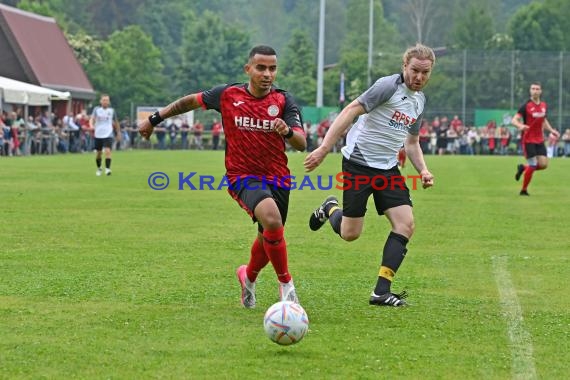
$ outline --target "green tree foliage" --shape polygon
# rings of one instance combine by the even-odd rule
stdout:
[[[404,12],[409,16],[411,22],[405,24],[409,26],[409,30],[415,37],[415,42],[425,43],[428,41],[432,30],[437,23],[437,16],[441,14],[441,8],[438,9],[435,2],[431,0],[405,0],[402,4]]]
[[[337,78],[334,82],[326,84],[331,87],[325,94],[337,94],[332,98],[326,97],[326,104],[335,105],[338,101],[338,94],[340,71],[344,72],[346,81],[345,86],[347,94],[347,100],[350,100],[365,90],[368,86],[368,72],[369,18],[369,1],[349,0],[348,4],[347,13],[355,16],[347,18],[347,33],[343,41],[339,65],[331,75]],[[379,77],[391,73],[394,68],[392,64],[387,65],[387,60],[379,58],[389,52],[394,52],[402,49],[399,43],[399,36],[392,24],[385,20],[381,1],[375,0],[373,18],[373,56],[370,77],[372,83]]]
[[[136,16],[138,7],[147,7],[147,1],[135,0],[107,0],[105,1],[88,1],[84,10],[90,17],[85,21],[90,22],[91,28],[95,29],[97,35],[104,38],[128,25],[137,24]]]
[[[203,9],[218,13],[226,23],[246,26],[252,45],[263,44],[272,46],[280,54],[290,40],[293,30],[302,29],[308,32],[315,44],[317,40],[319,7],[319,0],[258,0],[253,3],[249,0],[218,0],[216,5],[210,4],[210,0],[205,0],[206,5]],[[334,3],[342,2],[347,0],[327,0],[327,7],[332,7]]]
[[[495,33],[491,38],[491,39],[486,42],[485,47],[486,50],[502,51],[506,51],[513,50],[514,46],[514,42],[511,36],[507,34],[501,33]]]
[[[453,113],[460,114],[463,109],[463,80],[465,80],[466,101],[465,108],[468,115],[473,115],[476,108],[500,108],[509,109],[511,106],[510,102],[511,78],[510,74],[513,63],[513,52],[507,51],[506,52],[477,50],[461,50],[457,51],[448,51],[445,56],[437,58],[433,73],[425,92],[429,99],[429,103],[449,115]]]
[[[295,30],[287,47],[285,48],[283,56],[287,57],[282,60],[279,58],[280,63],[277,80],[280,87],[291,92],[300,105],[314,104],[316,96],[316,58],[315,49],[308,35],[301,30]]]
[[[547,8],[551,9],[559,16],[558,19],[561,20],[560,24],[558,25],[562,32],[563,40],[563,50],[570,51],[570,22],[567,21],[570,19],[570,1],[566,0],[545,0],[544,4]]]
[[[101,50],[101,41],[96,39],[82,31],[76,34],[65,33],[67,41],[74,51],[76,57],[82,65],[84,67],[93,66],[101,64],[102,60],[100,52]]]
[[[537,0],[502,0],[500,1],[492,1],[492,5],[493,3],[497,4],[497,9],[494,10],[495,14],[495,24],[499,33],[508,33],[508,23],[510,19],[519,8],[527,5],[532,2]]]
[[[49,17],[53,17],[57,15],[57,10],[48,2],[40,2],[32,0],[23,0],[18,3],[18,8],[26,11]]]
[[[561,25],[567,21],[556,9],[552,9],[543,3],[534,2],[518,10],[510,21],[510,32],[514,41],[514,45],[516,49],[529,51],[533,50],[542,51],[554,51],[563,50],[565,39]]]
[[[188,93],[206,89],[215,85],[240,81],[245,79],[243,67],[247,60],[247,56],[250,48],[249,35],[244,30],[245,28],[235,25],[228,25],[222,21],[219,15],[206,11],[192,23],[185,25],[182,48],[182,62],[177,72],[179,81],[182,85],[184,92]]]
[[[325,64],[333,64],[339,62],[341,57],[341,47],[350,27],[346,10],[346,0],[327,0],[325,12],[325,35],[324,58]],[[319,27],[319,4],[315,0],[315,12],[313,22],[309,22],[308,25],[312,25],[312,29],[314,33],[315,46],[317,46]]]
[[[531,1],[532,0],[480,0],[476,1],[456,0],[384,0],[383,3],[387,19],[394,23],[405,42],[410,45],[419,42],[436,47],[448,46],[455,43],[455,31],[466,20],[465,13],[473,4],[483,8],[486,14],[491,15],[492,23],[499,32],[505,33],[505,19],[510,18],[512,10]]]
[[[325,106],[339,106],[340,88],[340,78],[341,70],[339,66],[337,66],[324,72],[323,102]],[[349,103],[353,98],[350,92],[350,83],[345,79],[345,105]]]
[[[165,96],[164,92],[165,82],[162,72],[163,67],[160,58],[160,51],[152,42],[151,38],[138,26],[129,26],[122,30],[115,32],[103,43],[100,55],[102,59],[100,63],[92,63],[87,66],[87,71],[92,82],[97,91],[109,94],[118,113],[123,116],[130,114],[131,102],[138,105],[159,105],[164,103]]]
[[[428,104],[427,113],[431,116],[439,115],[440,116],[457,114],[461,115],[462,107],[462,54],[453,54],[440,58],[436,60],[436,66],[435,66],[430,79],[424,91],[428,100]]]
[[[450,38],[451,31],[453,30],[454,17],[454,13],[458,7],[456,3],[460,2],[464,4],[465,0],[384,0],[383,3],[388,19],[396,25],[404,41],[409,45],[419,42],[432,46],[445,46]]]
[[[247,0],[41,0],[0,0],[4,4],[14,5],[26,10],[55,18],[64,31],[97,91],[110,92],[115,104],[136,99],[137,104],[165,103],[185,93],[205,89],[217,84],[246,80],[242,68],[252,45],[263,43],[276,47],[280,62],[279,84],[289,90],[303,102],[314,103],[316,88],[314,67],[316,63],[319,19],[319,0],[260,0],[254,4]],[[430,95],[430,104],[456,112],[460,108],[463,74],[462,51],[453,49],[469,49],[468,70],[478,71],[478,64],[489,70],[469,82],[468,107],[489,104],[489,97],[483,93],[502,91],[510,88],[509,75],[512,59],[485,57],[487,51],[534,50],[570,50],[570,6],[569,0],[482,0],[475,2],[460,0],[374,0],[374,38],[371,80],[400,71],[403,49],[419,40],[431,46],[447,46],[448,56],[439,58],[430,84],[426,90]],[[368,87],[368,0],[326,0],[325,43],[324,105],[334,106],[338,104],[340,72],[345,72],[346,100],[350,101]],[[111,33],[124,33],[129,25],[139,25],[152,39],[150,52],[161,52],[152,58],[153,70],[134,71],[145,60],[126,55],[115,46],[111,49]],[[306,36],[298,42],[314,50],[296,49],[297,29]],[[517,86],[536,74],[530,72],[516,77]],[[450,69],[440,76],[440,64]],[[150,82],[153,91],[146,94]],[[143,38],[137,45],[147,45]],[[515,67],[526,67],[523,61]]]
[[[478,3],[472,2],[465,13],[459,17],[455,25],[455,29],[453,34],[454,42],[454,46],[459,49],[470,49],[477,50],[484,49],[486,45],[492,38],[494,34],[493,19],[488,7],[483,3]]]
[[[145,32],[152,37],[154,44],[162,51],[162,62],[164,66],[164,75],[169,79],[168,84],[168,93],[173,96],[182,95],[179,83],[175,80],[177,71],[182,61],[182,44],[185,25],[191,24],[196,21],[196,16],[190,9],[179,2],[171,2],[155,2],[150,4],[146,7],[139,8],[137,19],[139,19]]]

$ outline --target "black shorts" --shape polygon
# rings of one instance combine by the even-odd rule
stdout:
[[[436,142],[436,146],[437,148],[441,148],[445,149],[447,148],[448,140],[447,138],[443,138],[439,137],[441,138],[437,138]]]
[[[532,158],[538,156],[547,156],[546,148],[544,144],[545,143],[526,143],[524,144],[523,145],[523,149],[524,155],[527,159]]]
[[[101,151],[103,147],[107,148],[111,148],[112,147],[113,139],[112,137],[107,137],[109,138],[95,138],[94,147],[95,150],[100,151]]]
[[[409,190],[405,182],[405,177],[402,176],[397,166],[387,170],[380,169],[364,166],[351,162],[343,157],[342,166],[343,172],[348,174],[344,176],[343,186],[346,188],[343,191],[343,216],[356,218],[365,216],[368,199],[371,194],[373,195],[376,209],[379,215],[383,214],[385,210],[402,205],[407,205],[412,206]]]
[[[237,189],[228,189],[229,193],[250,216],[253,222],[257,222],[254,212],[257,205],[263,200],[267,198],[273,198],[276,203],[280,213],[283,225],[285,225],[287,219],[290,190],[278,187],[270,183],[255,179],[249,178],[244,180]],[[258,225],[258,231],[263,233],[263,228],[259,222]]]

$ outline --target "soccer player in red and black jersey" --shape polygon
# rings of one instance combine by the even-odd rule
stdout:
[[[290,172],[287,166],[288,159],[285,153],[286,142],[295,149],[301,151],[306,149],[306,140],[299,108],[289,93],[273,86],[277,71],[277,58],[275,50],[268,46],[260,45],[252,49],[244,69],[249,78],[249,83],[217,86],[209,90],[188,95],[176,100],[141,123],[139,132],[145,139],[150,137],[154,127],[164,119],[199,108],[214,109],[220,113],[226,138],[226,153],[225,157],[226,177],[232,186],[228,190],[231,195],[258,225],[258,234],[252,245],[249,263],[238,268],[236,273],[242,288],[241,302],[245,308],[255,307],[255,281],[260,272],[270,261],[278,277],[280,299],[298,302],[296,291],[289,271],[286,244],[284,237],[284,225],[287,217],[290,185],[289,179]]]
[[[550,124],[547,119],[547,104],[541,100],[542,89],[540,82],[533,82],[530,86],[530,99],[520,107],[517,113],[513,118],[511,123],[521,131],[521,141],[524,155],[527,160],[527,165],[519,164],[514,178],[518,181],[524,172],[523,184],[519,195],[529,196],[527,189],[535,170],[543,170],[547,168],[548,160],[544,143],[544,128],[559,138],[559,133]]]

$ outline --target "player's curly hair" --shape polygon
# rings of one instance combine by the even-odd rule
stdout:
[[[416,58],[422,60],[427,59],[431,61],[433,66],[435,63],[435,54],[433,50],[429,47],[419,43],[416,44],[416,45],[407,49],[403,55],[403,63],[408,64],[412,58]]]

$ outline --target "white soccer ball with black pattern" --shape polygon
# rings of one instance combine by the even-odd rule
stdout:
[[[282,345],[290,345],[295,344],[302,340],[308,330],[309,322],[307,314],[301,305],[295,303],[290,301],[282,301],[272,305],[266,312],[264,318],[264,328],[267,335],[273,342]]]

